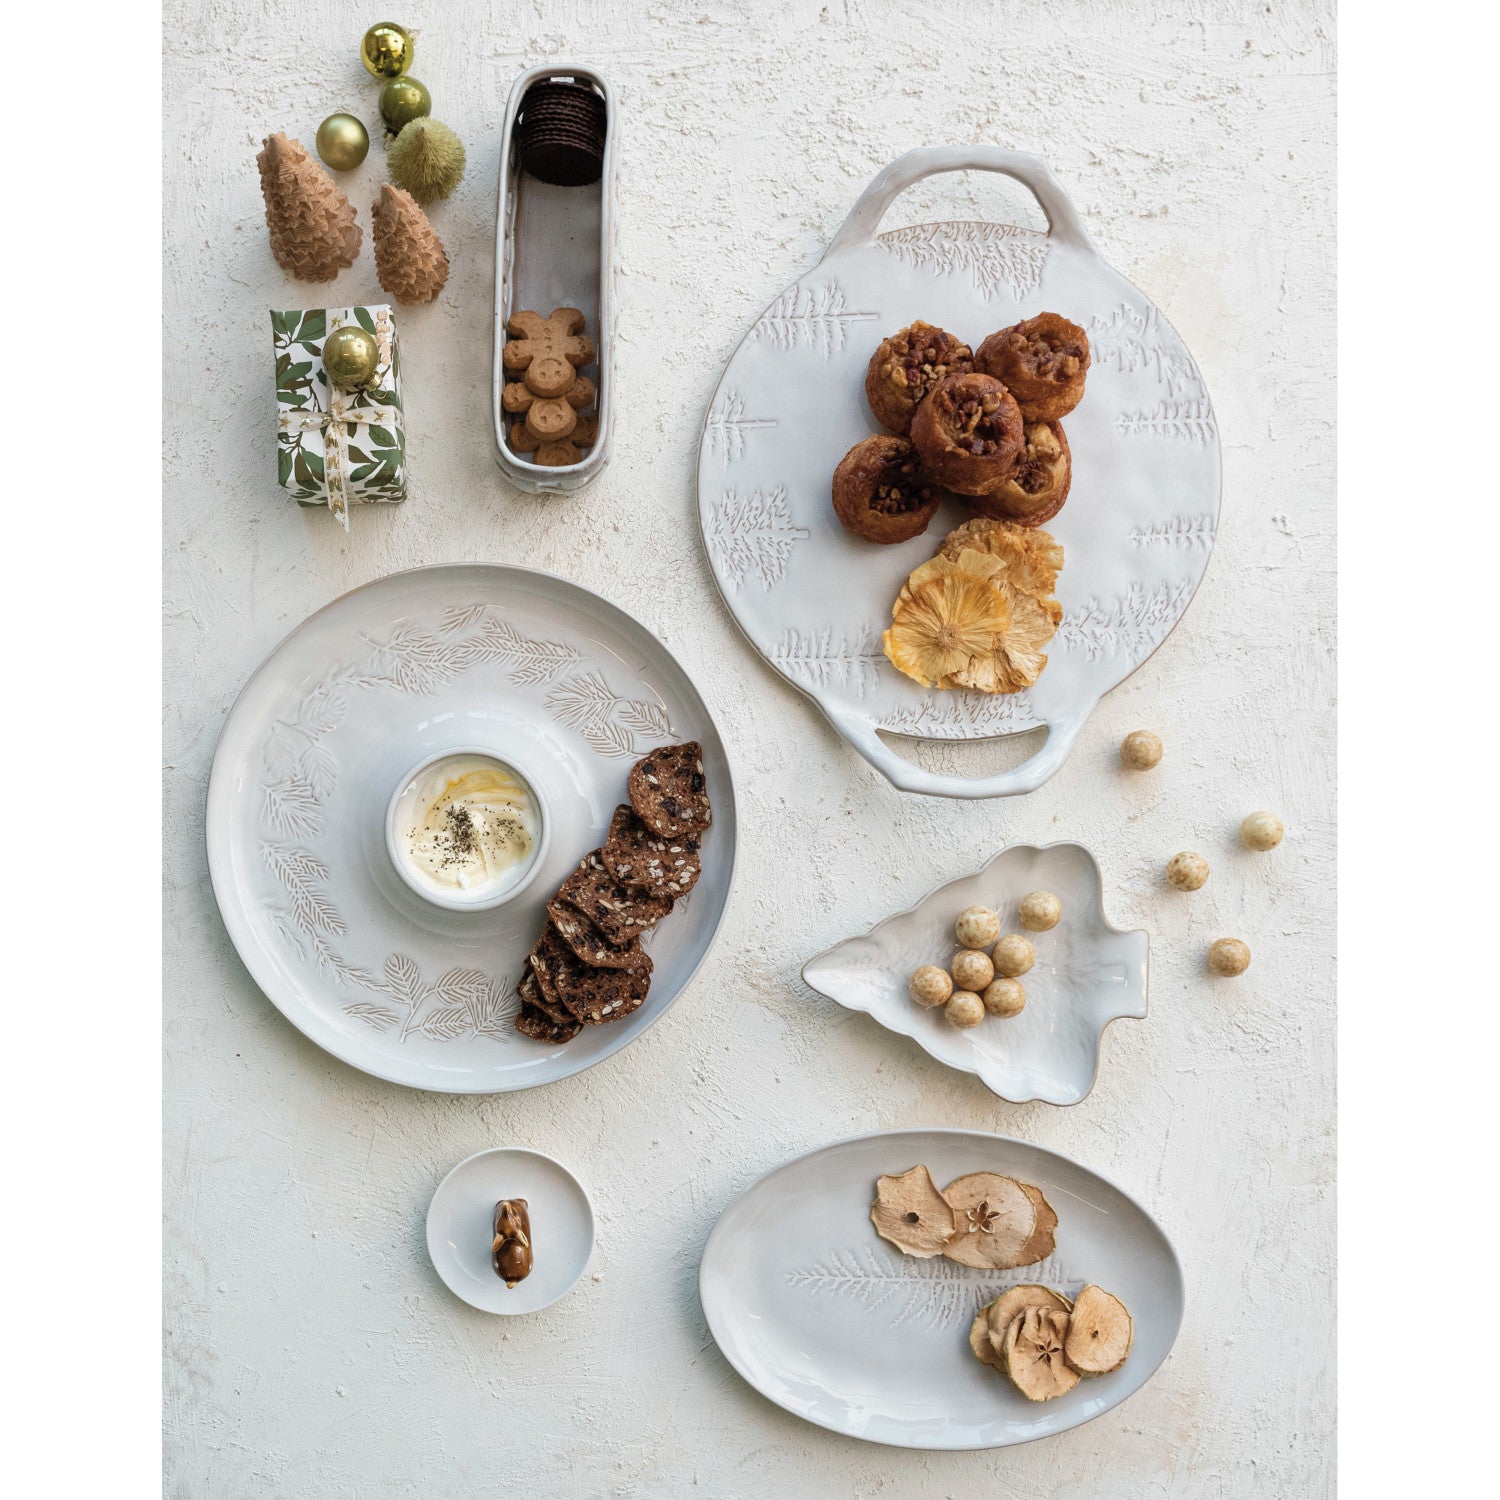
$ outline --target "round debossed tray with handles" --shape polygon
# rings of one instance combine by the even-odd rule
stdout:
[[[811,696],[841,735],[898,788],[937,795],[978,799],[1032,792],[1059,769],[1094,705],[1158,647],[1186,609],[1206,569],[1218,521],[1221,481],[1219,435],[1203,377],[1182,341],[1151,301],[1099,258],[1070,200],[1039,157],[982,145],[914,149],[888,166],[863,193],[822,259],[761,313],[732,357],[710,404],[699,452],[699,515],[710,563],[729,608],[754,647],[791,683]],[[880,340],[920,317],[977,346],[986,335],[1046,309],[1084,326],[1093,352],[1084,399],[1064,422],[1074,461],[1068,504],[1046,527],[1066,549],[1057,595],[1066,611],[1039,681],[1012,696],[923,689],[888,663],[880,642],[902,582],[970,512],[947,501],[925,534],[901,545],[877,546],[845,533],[831,509],[833,469],[851,445],[881,430],[868,410],[863,384],[868,360]],[[931,174],[978,169],[1009,175],[1033,192],[1050,222],[1048,232],[989,222],[928,223],[880,234],[880,222],[898,194]],[[1041,727],[1049,732],[1041,750],[1012,771],[975,779],[935,774],[903,760],[876,732],[938,741],[982,739]]]

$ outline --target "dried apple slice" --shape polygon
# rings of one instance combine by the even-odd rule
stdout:
[[[949,1184],[941,1194],[952,1210],[955,1233],[942,1247],[942,1254],[959,1263],[982,1269],[1009,1269],[1023,1262],[1018,1259],[1036,1228],[1036,1208],[1020,1183],[1010,1177],[984,1172],[965,1175]]]
[[[1133,1321],[1122,1301],[1091,1283],[1083,1288],[1075,1302],[1064,1348],[1064,1355],[1069,1366],[1083,1376],[1095,1376],[1109,1373],[1120,1368],[1127,1358],[1133,1343]]]
[[[937,1188],[927,1168],[920,1164],[903,1174],[881,1176],[877,1181],[877,1191],[870,1216],[878,1234],[906,1254],[922,1258],[940,1255],[955,1233],[956,1223],[952,1208]]]
[[[988,1336],[991,1347],[998,1357],[1001,1353],[1005,1336],[1011,1324],[1029,1308],[1036,1307],[1065,1313],[1071,1311],[1072,1303],[1064,1294],[1038,1284],[1022,1284],[1009,1289],[991,1303],[986,1310],[988,1317]],[[997,1367],[1003,1368],[1003,1359],[996,1358]]]
[[[1053,1253],[1056,1247],[1055,1232],[1058,1226],[1058,1217],[1041,1191],[1031,1184],[1021,1183],[1021,1187],[1032,1201],[1036,1212],[1036,1225],[1032,1235],[1021,1252],[1016,1264],[1020,1266],[1035,1264],[1044,1260]]]
[[[994,1303],[979,1309],[972,1322],[969,1337],[969,1341],[972,1352],[979,1361],[998,1370],[1004,1370],[1002,1355],[990,1336],[990,1309]]]
[[[1064,1357],[1064,1346],[1068,1333],[1070,1318],[1068,1313],[1041,1307],[1030,1307],[1014,1319],[1007,1330],[1003,1345],[1005,1369],[1016,1388],[1029,1400],[1041,1402],[1063,1395],[1078,1385],[1081,1377],[1067,1363]]]

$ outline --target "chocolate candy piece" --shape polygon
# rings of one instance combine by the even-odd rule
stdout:
[[[497,1202],[493,1217],[492,1267],[511,1290],[533,1270],[533,1255],[528,1206],[525,1199],[507,1199]]]

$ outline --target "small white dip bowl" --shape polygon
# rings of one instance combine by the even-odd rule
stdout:
[[[406,885],[425,900],[446,909],[465,912],[489,910],[516,896],[528,885],[545,858],[550,826],[532,778],[517,763],[482,746],[456,746],[427,757],[401,778],[390,799],[385,818],[385,844],[393,866]],[[524,790],[534,829],[532,846],[526,857],[493,881],[467,889],[444,890],[424,875],[409,851],[406,825],[411,815],[411,803],[423,778],[442,763],[464,759],[487,761],[516,780]]]

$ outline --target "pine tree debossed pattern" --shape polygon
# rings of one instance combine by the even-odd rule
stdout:
[[[299,142],[279,133],[267,137],[257,159],[272,253],[280,267],[299,279],[315,282],[333,280],[342,268],[353,266],[363,238],[352,204]]]

